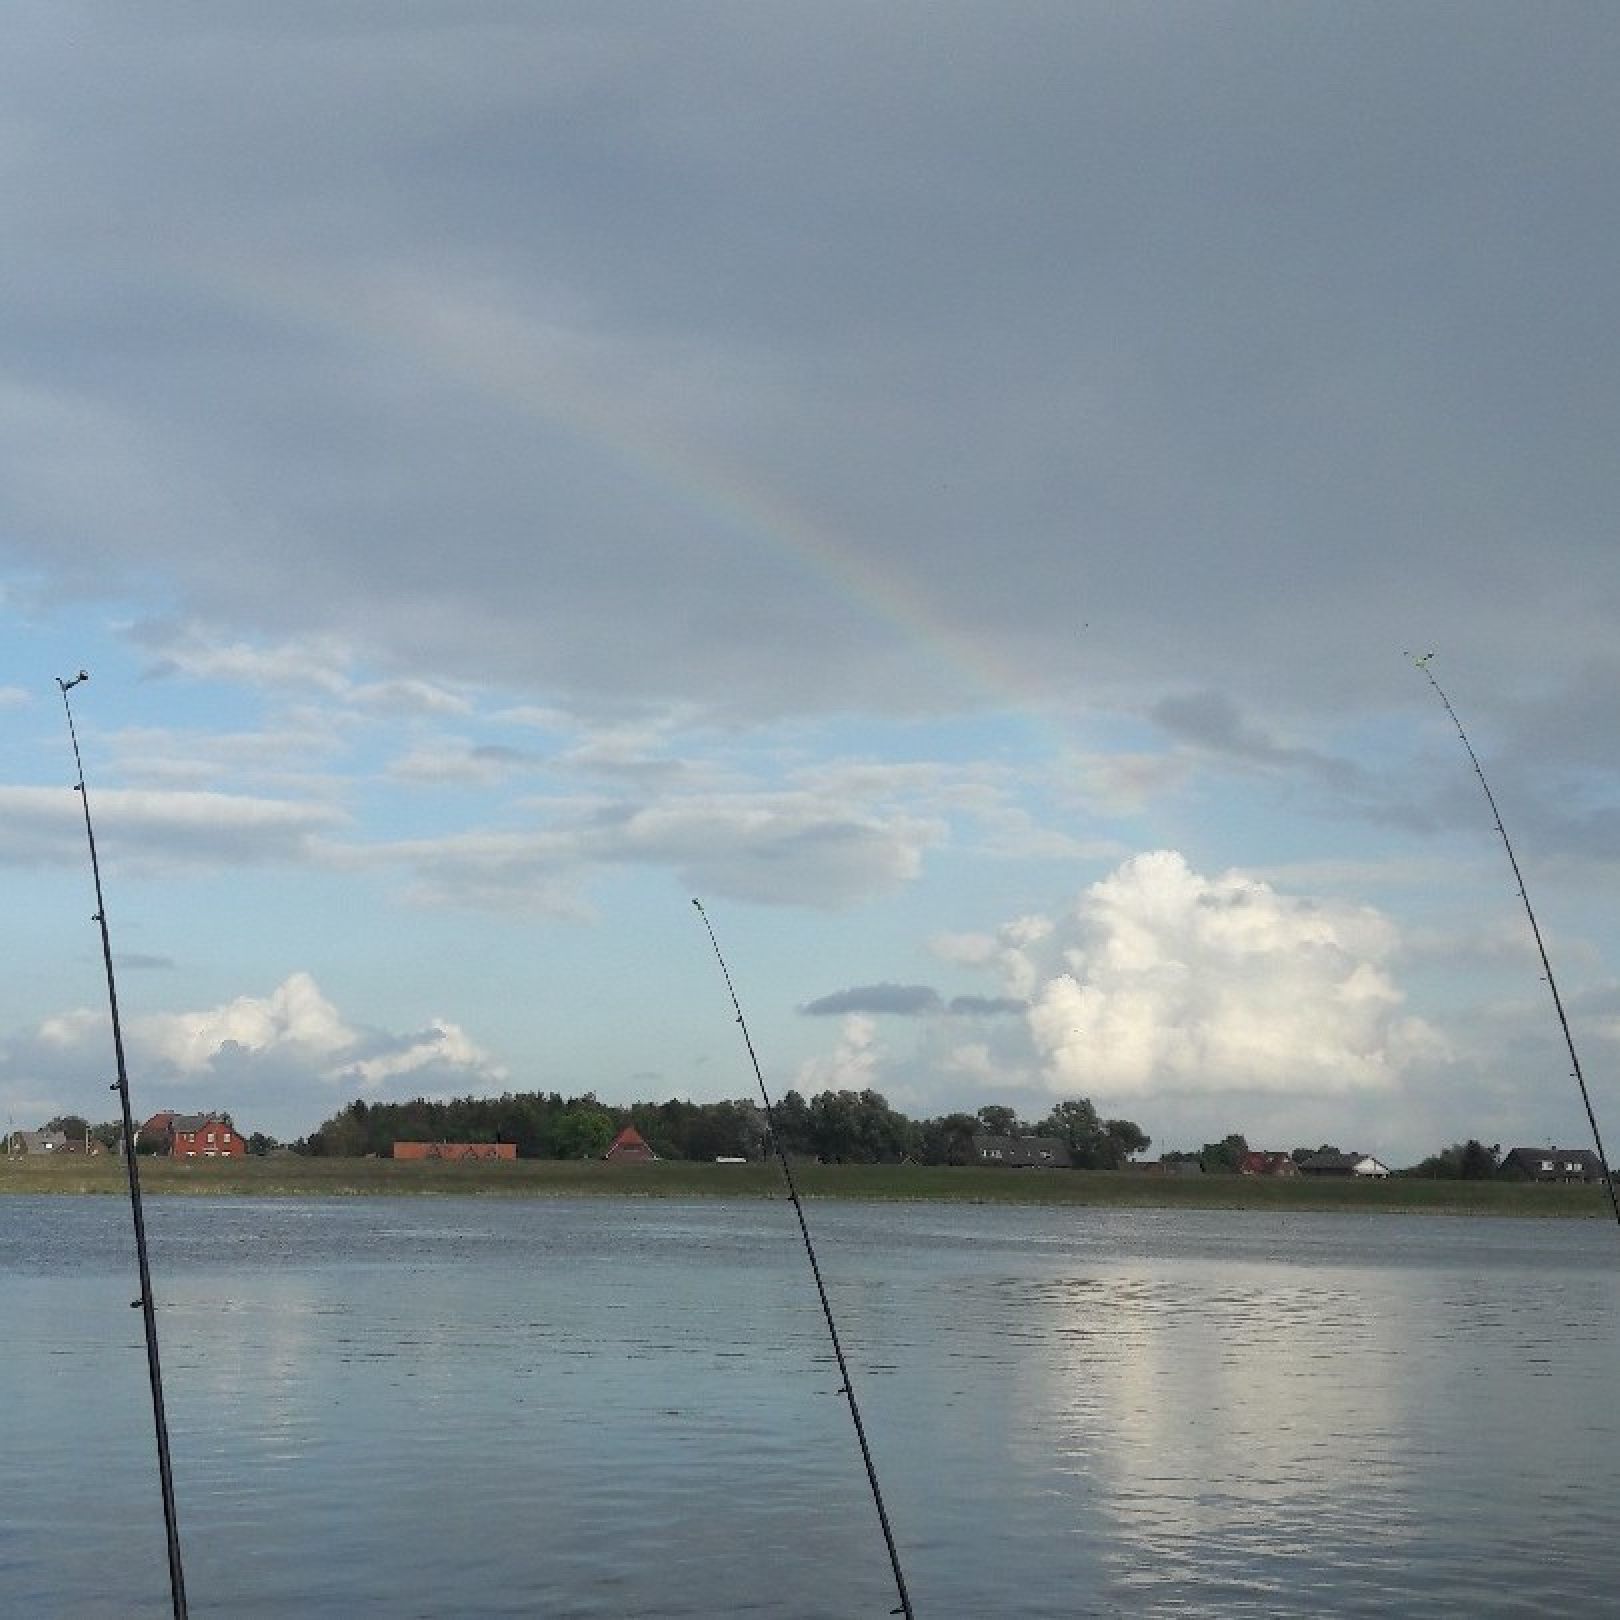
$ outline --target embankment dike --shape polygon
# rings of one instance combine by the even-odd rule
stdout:
[[[1418,1213],[1528,1217],[1601,1217],[1608,1207],[1598,1186],[1393,1178],[1382,1181],[1224,1176],[1172,1177],[1128,1171],[1015,1171],[966,1167],[807,1164],[795,1167],[795,1177],[805,1198],[1108,1207]],[[141,1161],[142,1188],[149,1195],[292,1197],[455,1195],[510,1197],[643,1197],[761,1199],[785,1196],[779,1171],[771,1164],[723,1165],[689,1162],[613,1165],[592,1161],[522,1160],[504,1163],[457,1164],[281,1156],[184,1163],[155,1158]],[[113,1157],[30,1158],[0,1159],[0,1194],[125,1194],[123,1164]]]

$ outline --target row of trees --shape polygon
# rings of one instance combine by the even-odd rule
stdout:
[[[1454,1144],[1427,1158],[1403,1174],[1441,1179],[1464,1179],[1475,1180],[1492,1179],[1499,1173],[1501,1153],[1500,1144],[1487,1147],[1478,1140],[1472,1139]]]
[[[709,1160],[726,1155],[759,1160],[771,1149],[764,1110],[751,1101],[635,1103],[623,1108],[604,1104],[592,1093],[570,1098],[554,1093],[509,1094],[494,1099],[464,1098],[446,1102],[349,1103],[294,1150],[325,1156],[388,1155],[395,1140],[513,1142],[522,1157],[569,1159],[601,1155],[621,1127],[632,1125],[663,1159]],[[808,1099],[791,1089],[773,1107],[781,1147],[790,1155],[853,1163],[915,1161],[932,1164],[972,1163],[974,1135],[1052,1135],[1064,1141],[1077,1168],[1115,1168],[1150,1145],[1150,1138],[1131,1120],[1102,1120],[1087,1099],[1064,1101],[1038,1122],[1021,1121],[1013,1110],[997,1106],[917,1121],[894,1109],[879,1092],[869,1090],[826,1091]]]
[[[632,1124],[662,1158],[706,1161],[723,1156],[762,1159],[770,1148],[763,1109],[748,1099],[699,1104],[676,1099],[612,1108],[589,1093],[569,1099],[550,1092],[444,1102],[350,1103],[292,1150],[315,1156],[388,1156],[396,1139],[514,1142],[523,1157],[569,1159],[600,1156],[623,1126]],[[915,1121],[894,1109],[878,1091],[827,1091],[809,1099],[790,1089],[773,1107],[783,1147],[790,1155],[853,1163],[897,1162],[906,1158],[928,1164],[962,1165],[975,1162],[974,1135],[1056,1137],[1064,1143],[1076,1168],[1116,1169],[1152,1144],[1132,1120],[1102,1119],[1088,1099],[1060,1101],[1045,1117],[1029,1122],[1001,1104]],[[1397,1174],[1423,1178],[1481,1180],[1500,1175],[1501,1147],[1470,1139],[1449,1146]],[[1166,1152],[1166,1162],[1198,1162],[1206,1174],[1235,1173],[1250,1148],[1243,1134],[1233,1133],[1193,1151]],[[64,1115],[49,1120],[43,1128],[115,1149],[123,1129],[117,1120],[92,1125],[84,1116]],[[256,1131],[247,1138],[249,1152],[262,1155],[282,1145],[273,1137]],[[1291,1149],[1295,1162],[1338,1148],[1323,1144]]]

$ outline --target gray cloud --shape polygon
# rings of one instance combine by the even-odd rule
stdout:
[[[191,608],[250,629],[361,636],[384,665],[446,680],[500,674],[516,689],[690,699],[736,711],[924,707],[975,693],[961,637],[1026,691],[1118,697],[1221,676],[1241,703],[1308,711],[1412,703],[1398,651],[1441,638],[1460,663],[1599,689],[1577,660],[1611,624],[1620,560],[1612,543],[1616,354],[1605,273],[1620,251],[1607,164],[1620,132],[1612,91],[1620,43],[1600,12],[1486,5],[1353,15],[1260,6],[1025,10],[870,8],[837,3],[717,27],[714,12],[620,4],[583,17],[277,13],[31,9],[11,28],[0,83],[18,158],[6,167],[0,521],[15,562],[81,594],[161,571]]]
[[[222,793],[107,790],[92,795],[101,855],[126,870],[159,871],[195,866],[312,860],[318,837],[342,827],[343,817],[329,806]],[[84,860],[83,825],[74,795],[59,789],[0,786],[0,863],[23,865],[58,864]]]
[[[176,967],[175,959],[169,955],[135,952],[120,952],[115,955],[118,968],[136,971],[169,971]]]
[[[1028,1010],[1028,1002],[1016,997],[961,995],[952,998],[948,1005],[949,1012],[956,1016],[971,1017],[992,1017],[1022,1014]]]
[[[588,874],[616,867],[668,867],[684,892],[775,904],[839,908],[900,887],[918,875],[924,853],[946,836],[940,822],[891,807],[873,807],[792,791],[694,794],[643,803],[554,801],[536,806],[542,824],[524,831],[486,830],[366,846],[328,844],[322,853],[341,864],[402,866],[414,873],[414,897],[427,904],[579,915],[586,909],[580,889]]]
[[[1214,751],[1263,764],[1290,765],[1319,759],[1311,751],[1280,746],[1256,727],[1246,722],[1231,698],[1216,692],[1208,691],[1164,698],[1152,707],[1151,717],[1174,737]]]
[[[947,1013],[957,1018],[988,1018],[1025,1013],[1028,1003],[1018,998],[959,994],[946,1002],[937,991],[928,986],[882,983],[873,985],[853,987],[825,995],[802,1006],[800,1012],[809,1016],[830,1016],[852,1014],[929,1017]]]
[[[828,1016],[860,1013],[905,1016],[927,1016],[941,1012],[943,1004],[937,992],[928,986],[911,986],[885,983],[851,988],[831,993],[805,1004],[799,1011],[810,1016]]]

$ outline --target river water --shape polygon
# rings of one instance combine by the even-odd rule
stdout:
[[[1620,1607],[1619,1244],[1601,1223],[1334,1215],[814,1203],[809,1208],[918,1617],[1129,1615],[1543,1615]],[[193,1616],[776,1616],[839,1620],[888,1614],[895,1590],[804,1256],[786,1203],[439,1199],[150,1200],[148,1211],[188,1586]],[[111,1198],[0,1198],[0,1612],[29,1617],[161,1616],[169,1611],[160,1503],[126,1206]]]

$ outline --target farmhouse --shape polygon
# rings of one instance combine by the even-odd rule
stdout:
[[[1336,1176],[1379,1179],[1386,1178],[1391,1174],[1390,1169],[1374,1157],[1352,1152],[1346,1153],[1328,1150],[1313,1155],[1302,1161],[1299,1167],[1301,1173],[1314,1176]]]
[[[465,1162],[469,1161],[484,1162],[515,1160],[518,1154],[514,1143],[430,1142],[397,1141],[392,1144],[392,1157],[397,1160]]]
[[[167,1157],[183,1159],[246,1156],[247,1144],[226,1116],[212,1113],[198,1114],[181,1114],[165,1111],[152,1116],[137,1132],[137,1145]]]
[[[1244,1154],[1238,1165],[1238,1173],[1243,1175],[1292,1177],[1300,1174],[1301,1168],[1288,1153],[1279,1151],[1252,1150]]]
[[[1069,1149],[1061,1139],[1052,1137],[1022,1137],[976,1134],[973,1138],[973,1162],[985,1166],[1009,1168],[1071,1168]]]
[[[1501,1160],[1500,1171],[1542,1182],[1596,1182],[1602,1180],[1602,1166],[1596,1154],[1588,1149],[1534,1148],[1520,1147],[1512,1150]]]

